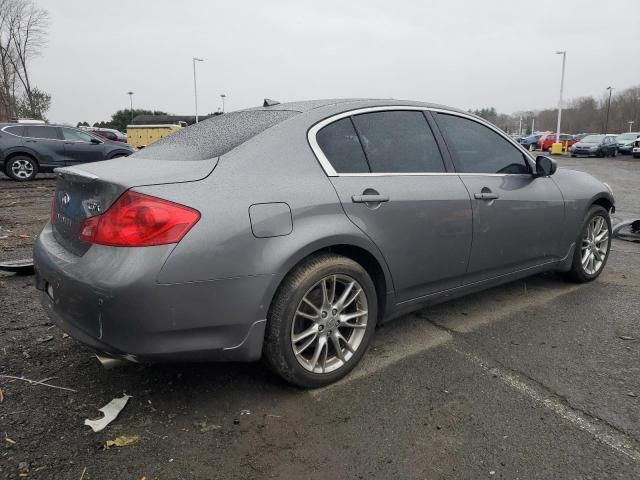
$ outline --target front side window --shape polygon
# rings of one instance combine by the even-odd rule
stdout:
[[[92,137],[86,133],[79,130],[68,128],[62,128],[64,140],[69,141],[91,143]]]
[[[31,125],[27,127],[27,136],[32,138],[49,139],[59,139],[57,132],[57,128],[48,126],[39,126]]]
[[[347,117],[336,121],[322,128],[316,135],[316,141],[336,172],[341,173],[369,173],[369,168],[361,145],[351,119]]]
[[[405,111],[399,110],[368,113],[355,115],[353,119],[372,172],[377,173],[439,173],[445,171],[444,164],[435,138],[422,112],[418,111]]]
[[[448,146],[456,161],[457,171],[464,173],[515,174],[526,174],[530,172],[523,153],[503,137],[491,129],[473,120],[449,114],[437,114],[438,122],[445,136]]]

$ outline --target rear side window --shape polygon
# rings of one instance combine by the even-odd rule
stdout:
[[[19,136],[23,136],[24,127],[22,126],[11,126],[5,128],[4,131],[13,135]]]
[[[59,139],[58,133],[56,127],[44,126],[37,126],[31,125],[26,127],[26,136],[33,138],[48,139]]]
[[[357,134],[350,118],[344,118],[326,126],[319,131],[316,136],[316,141],[335,170],[339,173],[369,173],[369,168]]]
[[[475,121],[466,118],[445,114],[437,114],[438,123],[443,131],[448,146],[455,158],[457,171],[467,173],[514,174],[525,174],[530,172],[522,152],[498,133],[487,127]]]
[[[372,172],[377,173],[439,173],[445,171],[444,164],[434,136],[422,112],[418,111],[386,111],[356,115],[353,119]]]
[[[298,114],[298,111],[274,110],[248,110],[228,113],[212,117],[178,131],[164,138],[133,154],[134,157],[176,161],[181,160],[190,161],[205,160],[221,156],[268,129]]]

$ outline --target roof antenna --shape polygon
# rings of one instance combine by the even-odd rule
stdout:
[[[265,98],[263,103],[263,107],[267,107],[274,106],[280,104],[280,102],[278,101],[267,98]]]

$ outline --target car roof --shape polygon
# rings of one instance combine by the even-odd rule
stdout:
[[[430,108],[439,108],[462,113],[469,114],[469,112],[439,104],[417,101],[393,99],[353,98],[344,98],[340,99],[321,99],[278,103],[274,105],[250,108],[245,110],[274,110],[295,111],[301,113],[308,112],[325,107],[332,107],[339,108],[343,106],[345,110],[349,110],[374,106],[418,106]]]

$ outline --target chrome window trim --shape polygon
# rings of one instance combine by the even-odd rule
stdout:
[[[528,162],[530,169],[534,172],[535,160],[531,154],[519,144],[490,123],[471,115],[447,109],[432,107],[397,105],[388,105],[386,106],[366,107],[342,112],[319,121],[310,128],[307,133],[307,139],[314,154],[327,176],[332,177],[393,176],[444,176],[451,175],[498,176],[515,175],[528,176],[532,174],[497,174],[466,172],[420,172],[384,173],[380,172],[358,173],[338,173],[324,154],[317,141],[316,134],[324,127],[341,119],[364,113],[405,110],[410,111],[427,111],[452,115],[472,120],[492,130],[510,143],[520,151]]]
[[[7,134],[14,136],[18,138],[26,138],[23,136],[17,135],[5,129],[18,127],[21,126],[24,130],[24,126],[19,124],[14,124],[16,125],[7,125],[3,127],[2,127],[1,131]]]

